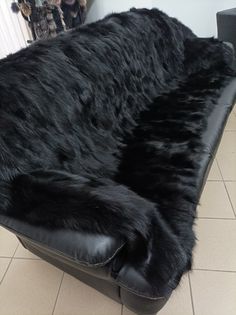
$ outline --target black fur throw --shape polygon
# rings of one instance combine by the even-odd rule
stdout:
[[[212,110],[221,90],[231,76],[230,64],[232,60],[232,54],[229,48],[215,39],[199,39],[185,26],[156,9],[132,9],[129,13],[113,14],[98,22],[84,26],[50,40],[40,41],[0,62],[0,213],[15,217],[35,225],[41,225],[52,229],[61,228],[100,233],[124,239],[127,243],[127,258],[150,284],[154,294],[164,294],[176,287],[183,273],[190,268],[194,236],[192,229],[198,198],[199,187],[196,181],[202,152],[201,135],[204,130],[208,113]]]

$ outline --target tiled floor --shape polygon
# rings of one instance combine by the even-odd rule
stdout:
[[[174,293],[169,302],[159,314],[164,315],[236,315],[236,309],[236,106],[230,117],[220,146],[205,187],[198,210],[198,217],[195,228],[198,239],[198,244],[195,249],[193,271],[183,277],[180,287]],[[123,315],[134,315],[132,312],[68,275],[55,268],[23,249],[14,236],[0,227],[0,315]]]

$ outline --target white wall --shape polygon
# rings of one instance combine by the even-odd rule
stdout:
[[[11,10],[11,4],[12,0],[0,0],[0,59],[7,56],[8,54],[13,53],[27,45],[27,41],[30,37],[30,35],[25,22],[21,15],[22,14],[14,14]]]
[[[231,8],[236,7],[236,0],[152,0],[153,6],[162,10],[168,14],[177,18],[192,29],[197,35],[202,37],[217,36],[216,12]]]
[[[132,7],[144,7],[149,8],[156,7],[162,10],[168,14],[176,17],[185,24],[189,26],[197,35],[202,37],[217,36],[216,17],[216,12],[229,8],[236,7],[236,0],[90,0],[91,6],[88,13],[87,22],[91,22],[103,18],[107,14],[113,12],[118,12],[127,10]]]
[[[88,13],[88,15],[86,21],[87,23],[96,21],[97,20],[102,18],[106,15],[113,12],[119,12],[128,10],[133,7],[140,8],[152,8],[153,5],[152,0],[88,0],[90,7]]]

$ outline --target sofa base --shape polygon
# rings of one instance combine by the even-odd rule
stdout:
[[[90,286],[119,303],[124,305],[132,311],[140,315],[154,315],[165,305],[168,300],[168,297],[166,298],[149,299],[145,297],[139,296],[116,284],[114,279],[105,279],[99,278],[82,270],[80,265],[79,267],[75,262],[71,261],[71,263],[68,259],[61,256],[60,259],[52,252],[48,249],[20,235],[16,235],[24,247],[34,254],[46,261],[78,279],[84,283]]]

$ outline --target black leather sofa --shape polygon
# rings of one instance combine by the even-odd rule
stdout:
[[[161,309],[170,297],[172,290],[168,288],[164,290],[159,294],[153,289],[153,285],[147,281],[141,272],[143,265],[138,267],[127,259],[127,241],[123,238],[117,238],[111,235],[89,231],[82,231],[73,229],[57,228],[49,228],[43,224],[37,225],[9,213],[0,211],[0,224],[16,235],[25,248],[61,269],[100,291],[118,302],[123,304],[138,314],[143,315],[153,315]],[[194,182],[193,192],[198,201],[212,163],[229,114],[236,100],[236,78],[230,69],[227,79],[220,74],[225,71],[221,64],[224,55],[220,55],[220,68],[216,70],[219,75],[216,79],[215,67],[205,70],[204,75],[209,77],[209,82],[204,80],[201,75],[198,81],[198,91],[191,92],[196,88],[195,74],[190,74],[190,80],[181,84],[180,91],[176,92],[161,93],[155,100],[154,110],[158,105],[163,108],[156,115],[162,119],[155,119],[155,126],[159,129],[158,140],[162,145],[158,148],[158,152],[166,150],[163,144],[167,143],[170,148],[174,147],[176,151],[180,147],[189,160],[190,166],[184,166],[179,162],[173,171],[181,175],[181,181],[188,180],[189,175]],[[183,146],[183,141],[178,141],[178,137],[182,137],[181,126],[188,122],[184,122],[185,112],[189,112],[191,118],[199,109],[201,105],[201,115],[194,116],[201,129],[197,130],[194,139],[194,145]],[[173,135],[167,139],[163,122],[170,122],[173,128]],[[194,122],[187,125],[184,142],[191,138],[192,132],[191,126]],[[198,159],[198,164],[193,166],[195,172],[191,171],[192,153],[194,159]],[[199,56],[200,60],[211,58],[212,54],[207,56]],[[166,156],[167,169],[173,167]],[[224,43],[217,43],[217,49],[224,47]],[[194,111],[189,104],[194,104],[199,107]],[[166,101],[173,106],[166,110]],[[160,167],[155,176],[162,176]],[[188,204],[195,211],[197,204]],[[172,204],[178,206],[178,197]],[[226,54],[230,54],[230,49],[225,47]],[[164,205],[170,194],[162,200]],[[197,74],[200,65],[193,69]],[[190,96],[184,104],[184,96]],[[206,89],[211,93],[211,97],[206,93]],[[194,56],[192,63],[199,57]],[[138,243],[138,247],[142,248],[142,243]],[[167,185],[162,178],[163,186]],[[145,115],[140,120],[146,120]],[[148,159],[145,167],[149,165]],[[174,101],[179,106],[174,106]],[[221,81],[225,83],[221,87]],[[179,184],[177,175],[177,186]],[[211,75],[215,80],[210,79]],[[22,199],[17,199],[19,203]],[[201,93],[201,99],[198,98]],[[175,117],[175,121],[171,118]],[[190,265],[186,270],[190,269]]]
[[[149,284],[143,283],[135,271],[124,266],[122,268],[115,258],[122,254],[122,248],[126,245],[122,242],[111,237],[62,230],[50,231],[41,227],[36,227],[18,220],[1,215],[0,218],[1,225],[16,235],[24,247],[36,255],[77,278],[118,302],[123,304],[138,314],[143,315],[147,315],[156,314],[165,304],[170,296],[163,296],[152,297],[143,296],[122,286],[122,282],[114,278],[113,275],[120,271],[122,277],[127,277],[130,282],[135,282],[137,286],[145,287]],[[208,117],[208,125],[205,131],[204,138],[202,139],[209,150],[203,157],[201,162],[202,166],[199,175],[199,192],[203,189],[206,180],[224,129],[229,114],[236,99],[236,79],[234,79],[225,89],[219,99],[214,110]]]
[[[227,10],[221,11],[217,13],[217,18],[218,34],[218,38],[223,41],[232,43],[234,45],[234,49],[236,49],[236,38],[235,34],[236,22],[236,8],[232,8]]]

